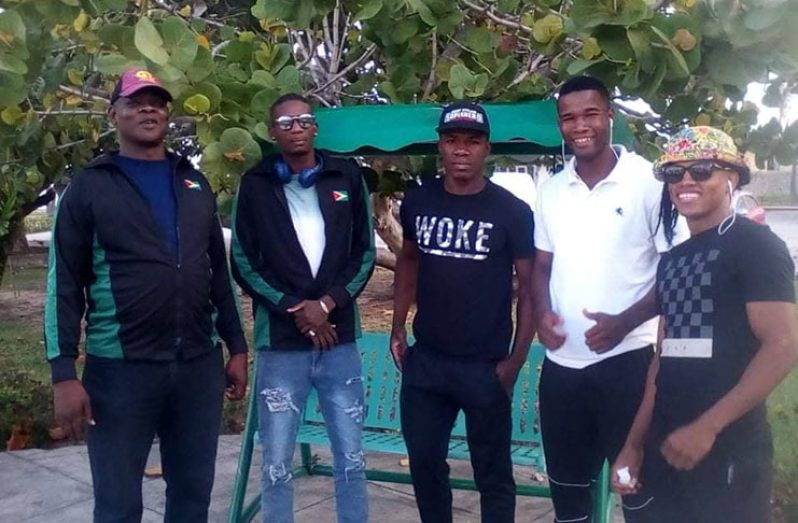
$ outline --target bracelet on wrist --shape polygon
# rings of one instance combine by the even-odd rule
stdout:
[[[328,315],[330,314],[330,310],[329,308],[323,300],[322,298],[319,302],[321,308],[324,313]]]

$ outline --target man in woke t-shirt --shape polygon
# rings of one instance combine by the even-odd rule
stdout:
[[[490,151],[488,117],[482,106],[461,101],[444,108],[437,130],[440,136],[438,146],[445,173],[443,178],[430,180],[407,194],[400,213],[405,238],[397,261],[391,350],[397,366],[403,371],[401,395],[402,430],[407,446],[418,508],[423,522],[452,521],[451,493],[448,480],[447,445],[458,411],[464,411],[475,478],[480,491],[483,522],[499,523],[514,521],[515,491],[510,453],[511,419],[511,393],[519,371],[524,362],[535,330],[530,289],[533,254],[533,218],[529,207],[506,190],[488,182],[483,175],[485,160]],[[414,296],[418,305],[414,323],[415,346],[407,347],[405,323]],[[511,316],[513,267],[518,275],[519,289],[515,338]]]

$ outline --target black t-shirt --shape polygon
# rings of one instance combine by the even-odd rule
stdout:
[[[653,425],[657,433],[663,436],[695,419],[710,408],[736,385],[760,346],[748,321],[745,303],[758,301],[795,302],[794,264],[784,243],[769,228],[739,217],[724,235],[719,235],[716,228],[708,230],[675,247],[661,258],[657,273],[657,293],[660,312],[666,320],[665,340],[656,383],[657,389]],[[770,440],[764,402],[727,428],[719,437],[718,443],[725,441],[732,445]]]
[[[513,260],[533,257],[533,214],[526,204],[501,187],[489,182],[481,192],[473,195],[454,195],[445,190],[442,179],[433,179],[408,192],[401,206],[401,220],[405,239],[417,243],[420,255],[417,285],[417,313],[414,320],[414,335],[420,347],[452,355],[472,356],[489,360],[500,360],[508,354],[513,328],[511,315]]]

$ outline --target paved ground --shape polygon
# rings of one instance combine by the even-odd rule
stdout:
[[[70,446],[51,450],[31,450],[0,453],[0,522],[49,523],[82,523],[91,521],[92,502],[91,479],[86,448],[82,446]],[[412,489],[407,485],[369,482],[368,489],[372,522],[409,523],[418,521]],[[332,480],[326,477],[304,477],[296,480],[295,518],[297,522],[327,523],[335,521],[335,513]],[[240,436],[224,436],[220,440],[210,522],[225,522],[232,489],[239,451]],[[164,506],[164,484],[162,479],[144,479],[142,488],[145,509],[143,519],[145,523],[162,521]],[[549,500],[518,497],[517,519],[526,523],[550,523],[554,518]],[[454,491],[455,519],[456,523],[479,522],[479,499],[475,492]],[[397,455],[370,454],[369,467],[400,471]],[[471,470],[465,462],[452,462],[452,476],[469,476]],[[249,493],[254,493],[259,486],[257,456],[250,475]],[[515,478],[520,482],[530,482],[530,470],[518,467]],[[159,464],[157,444],[150,457],[150,464]],[[326,449],[315,449],[325,461],[330,459]],[[616,516],[617,523],[623,519]]]

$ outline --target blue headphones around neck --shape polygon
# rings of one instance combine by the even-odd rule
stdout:
[[[298,183],[304,188],[309,188],[314,184],[317,177],[323,168],[323,159],[320,154],[315,153],[316,165],[303,169],[298,174]],[[291,182],[293,174],[289,166],[280,158],[275,161],[274,167],[278,178],[282,183],[286,184]]]

